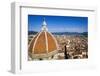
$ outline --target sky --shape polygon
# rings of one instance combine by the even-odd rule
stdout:
[[[88,32],[88,17],[84,17],[74,16],[52,16],[48,15],[50,16],[44,15],[28,15],[28,31],[37,31],[37,32],[41,31],[43,21],[44,17],[47,24],[47,27],[49,32],[77,32],[81,33],[84,32]]]

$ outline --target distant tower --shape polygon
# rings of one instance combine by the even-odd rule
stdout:
[[[38,60],[48,59],[58,53],[58,46],[57,41],[53,35],[49,32],[48,33],[47,24],[44,17],[43,21],[41,31],[33,38],[29,44],[28,50],[29,54],[29,56],[33,59],[40,59]]]

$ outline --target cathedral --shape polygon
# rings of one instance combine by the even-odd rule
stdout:
[[[58,46],[57,41],[53,35],[51,35],[53,34],[49,32],[47,26],[47,24],[44,17],[42,24],[42,27],[40,32],[38,32],[34,38],[33,37],[28,46],[28,51],[29,57],[33,60],[42,60],[49,59],[53,59],[53,58],[58,52]]]

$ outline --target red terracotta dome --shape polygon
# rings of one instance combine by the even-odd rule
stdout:
[[[45,21],[45,18],[42,25],[42,31],[37,34],[31,41],[28,48],[29,54],[31,58],[43,58],[47,57],[45,58],[55,55],[57,53],[57,49],[58,47],[57,42],[54,36],[49,32],[48,31],[47,27],[45,26],[47,25]]]

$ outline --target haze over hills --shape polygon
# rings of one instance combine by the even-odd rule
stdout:
[[[51,32],[52,34],[57,35],[83,35],[87,36],[88,34],[88,32],[81,32],[83,33],[75,32]],[[28,35],[34,34],[32,35],[34,35],[38,33],[37,31],[28,31]]]

